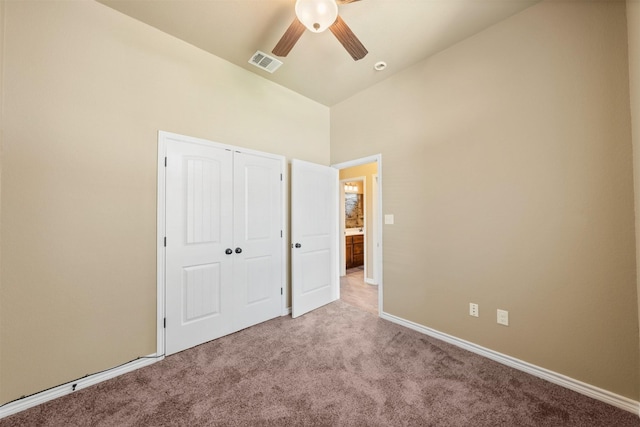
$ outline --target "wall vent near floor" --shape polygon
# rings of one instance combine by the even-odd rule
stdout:
[[[256,52],[251,58],[248,62],[262,69],[272,73],[280,67],[283,63],[283,62],[265,53],[260,51],[256,51]]]

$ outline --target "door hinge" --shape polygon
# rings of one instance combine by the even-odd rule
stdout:
[[[281,229],[281,239],[283,236],[283,232]]]
[[[281,172],[280,176],[280,180],[283,181],[283,175]]]
[[[165,156],[164,162],[164,166],[167,167],[167,157]]]
[[[283,289],[281,286],[281,295],[283,295]]]
[[[168,246],[167,245],[167,239],[165,235],[164,240],[164,247]]]
[[[166,316],[163,320],[163,326],[166,330]]]

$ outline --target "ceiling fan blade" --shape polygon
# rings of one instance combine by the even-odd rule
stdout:
[[[360,0],[336,0],[336,2],[338,5],[342,5],[347,4],[358,1]]]
[[[330,30],[344,47],[352,57],[356,61],[363,58],[367,55],[368,51],[351,30],[340,16],[338,16],[334,24],[329,27]]]
[[[278,56],[282,57],[286,57],[305,30],[305,26],[295,17],[293,21],[285,32],[272,51],[272,53]]]

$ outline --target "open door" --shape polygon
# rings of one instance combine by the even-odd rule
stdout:
[[[291,225],[292,247],[291,251],[292,271],[292,317],[297,317],[333,301],[339,298],[338,207],[339,202],[338,187],[338,170],[334,168],[292,159],[291,170]]]

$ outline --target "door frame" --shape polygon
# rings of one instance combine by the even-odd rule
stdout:
[[[381,276],[378,272],[378,252],[375,248],[380,247],[381,249],[380,238],[382,235],[377,226],[374,226],[372,236],[372,247],[374,248],[372,262],[372,267],[373,283],[369,283],[375,285],[380,285]],[[379,188],[378,173],[372,175],[372,187],[371,191],[372,199],[372,217],[374,218],[381,217],[380,211],[381,212],[378,200],[378,192]]]
[[[382,217],[383,207],[382,188],[382,155],[378,154],[330,165],[338,170],[372,163],[377,163],[377,185],[373,185],[372,191],[376,192],[371,201],[376,204],[372,206],[374,234],[372,232],[373,262],[372,270],[374,275],[374,280],[377,281],[378,289],[378,316],[381,316],[383,312],[383,225]],[[341,230],[344,230],[344,221],[341,222]],[[344,240],[344,235],[342,235],[342,240]]]
[[[339,236],[341,240],[339,245],[340,263],[340,267],[339,271],[341,277],[346,275],[346,243],[344,238],[346,234],[345,220],[346,216],[346,205],[345,201],[346,193],[344,186],[347,182],[362,182],[363,188],[363,200],[364,204],[363,208],[364,218],[364,222],[363,226],[366,231],[368,225],[367,218],[367,193],[366,176],[360,176],[356,177],[339,180],[340,209],[339,222]],[[365,273],[367,270],[367,236],[365,231],[364,236],[364,265]]]
[[[157,167],[157,213],[156,236],[157,292],[156,347],[156,355],[164,356],[166,344],[165,333],[166,280],[165,276],[166,262],[165,240],[166,220],[166,149],[168,140],[183,141],[226,149],[234,151],[240,151],[250,154],[272,156],[279,159],[281,164],[281,181],[280,185],[282,210],[280,227],[282,231],[281,240],[282,261],[281,266],[281,315],[288,314],[287,299],[287,273],[288,269],[287,254],[287,226],[288,222],[287,201],[288,195],[285,183],[285,175],[287,167],[286,159],[280,155],[220,143],[209,140],[173,133],[159,130],[158,134]]]

